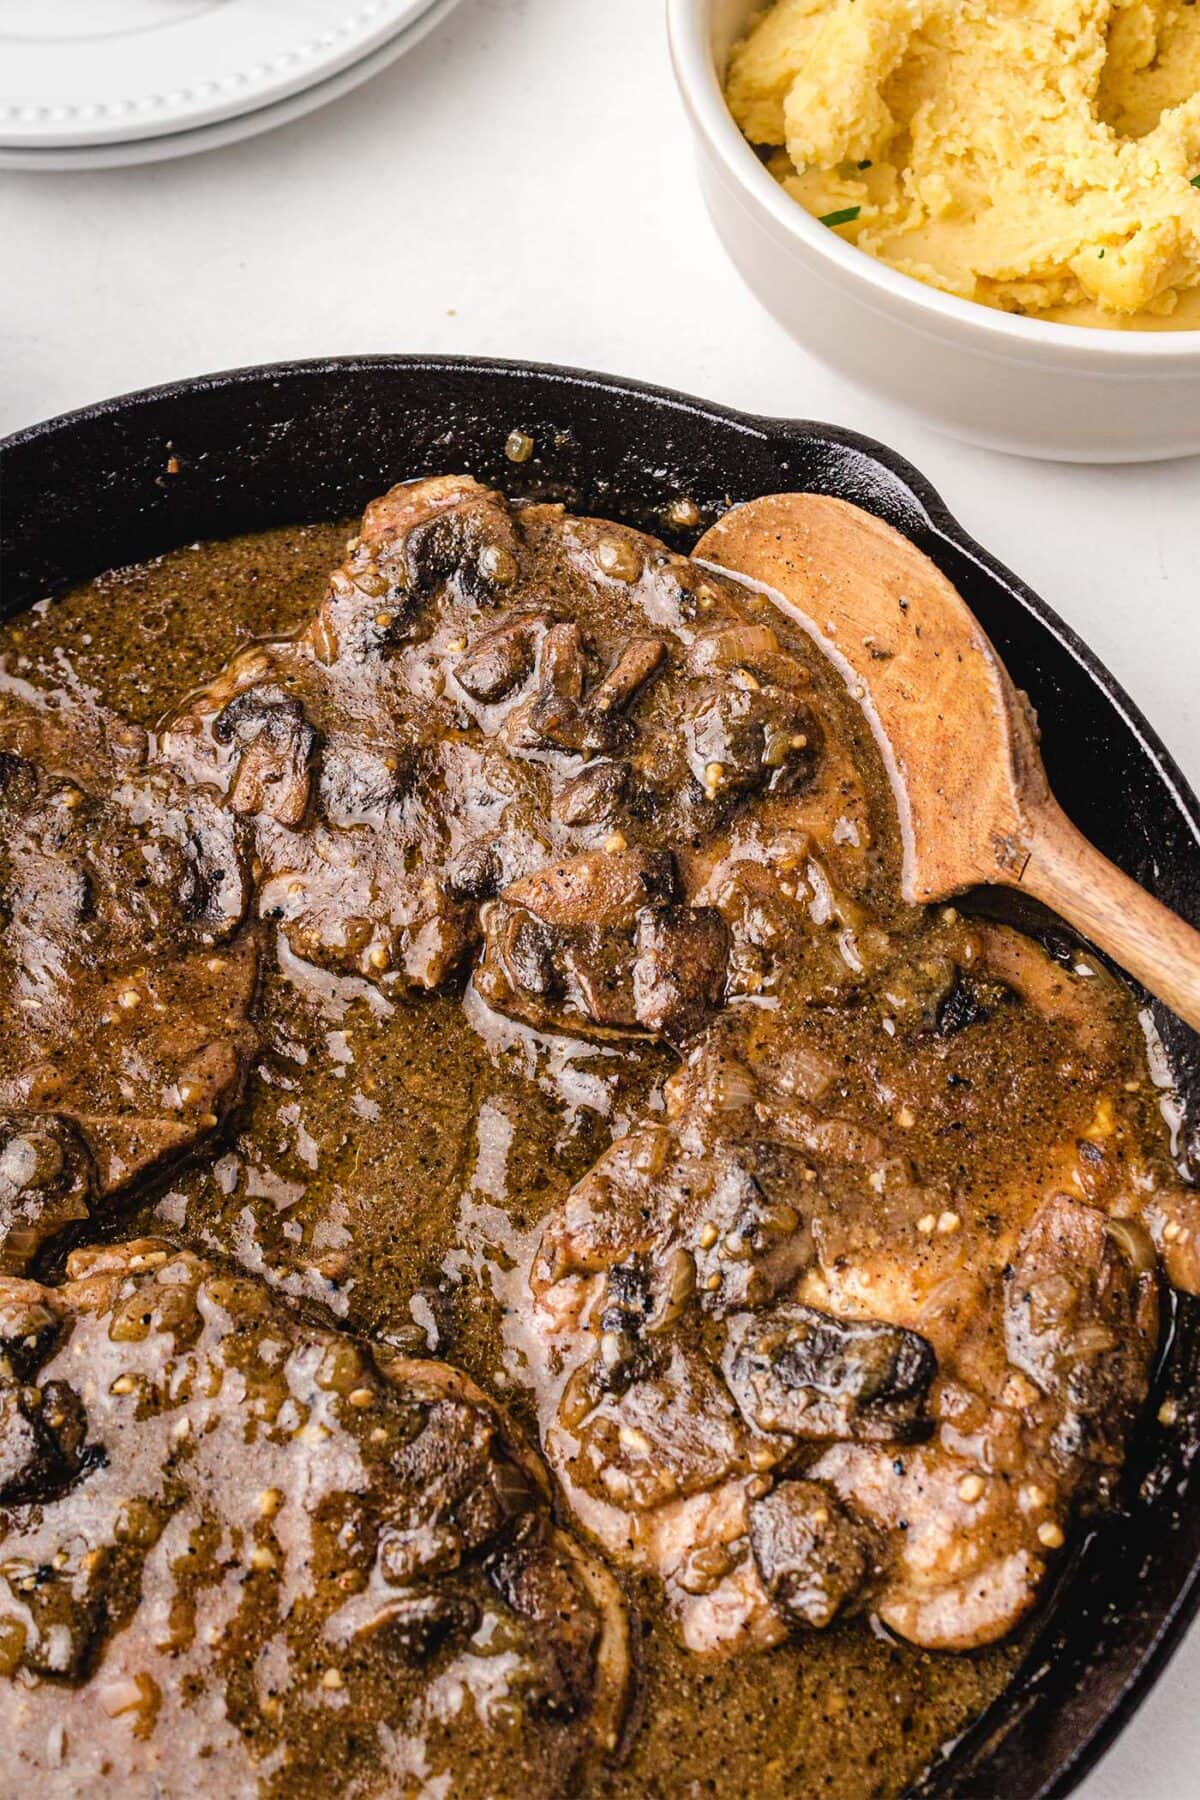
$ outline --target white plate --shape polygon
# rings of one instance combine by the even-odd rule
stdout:
[[[0,146],[25,149],[117,143],[189,130],[275,104],[342,71],[376,50],[419,17],[431,0],[0,0]]]
[[[353,90],[416,45],[460,2],[456,0],[426,0],[426,9],[408,27],[367,56],[332,77],[276,103],[243,115],[172,135],[87,147],[12,149],[0,145],[0,170],[51,172],[98,169],[164,161],[221,147],[265,132],[299,118]]]

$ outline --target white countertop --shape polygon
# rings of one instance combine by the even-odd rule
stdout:
[[[415,351],[481,353],[578,365],[661,383],[749,410],[828,420],[884,439],[926,472],[965,527],[1040,592],[1082,634],[1141,706],[1195,786],[1200,786],[1200,462],[1089,468],[1016,460],[960,446],[886,410],[816,363],[761,311],[724,260],[697,197],[688,134],[669,73],[659,0],[470,0],[424,44],[356,94],[297,124],[243,145],[170,164],[88,175],[0,176],[0,433],[120,391],[233,365],[334,353]],[[1200,1625],[1080,1794],[1087,1800],[1194,1800],[1200,1764]]]

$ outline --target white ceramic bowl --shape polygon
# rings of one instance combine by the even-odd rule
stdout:
[[[723,243],[752,290],[784,326],[809,349],[879,396],[910,408],[939,429],[980,445],[1044,458],[1099,462],[1144,461],[1200,452],[1200,330],[1156,332],[1096,330],[1022,318],[943,294],[878,262],[817,222],[774,181],[743,137],[724,103],[721,82],[729,50],[763,0],[666,0],[675,74],[698,142],[702,191]]]

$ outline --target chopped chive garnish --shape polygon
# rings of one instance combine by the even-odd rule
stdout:
[[[842,209],[818,217],[818,222],[826,226],[835,227],[852,222],[859,217],[861,210],[859,204]]]
[[[1098,252],[1098,258],[1103,259],[1105,255],[1105,248],[1100,248]]]
[[[1200,174],[1190,178],[1190,185],[1196,188],[1200,189]]]
[[[857,162],[857,167],[860,171],[868,169],[872,166],[872,162],[870,158]]]

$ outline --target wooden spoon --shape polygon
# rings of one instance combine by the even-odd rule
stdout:
[[[934,563],[892,527],[847,502],[824,496],[782,493],[736,507],[702,537],[692,554],[762,587],[799,620],[841,672],[871,724],[894,788],[903,842],[902,890],[910,903],[941,901],[979,883],[1003,884],[1032,894],[1067,920],[1195,1029],[1200,1030],[1200,934],[1117,869],[1072,825],[1051,794],[1037,745],[1033,715],[965,601]]]

